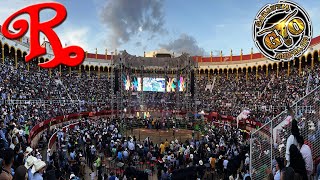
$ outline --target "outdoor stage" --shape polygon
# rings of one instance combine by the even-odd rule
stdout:
[[[176,131],[174,134],[172,129],[166,130],[159,130],[153,129],[137,128],[139,129],[128,130],[125,135],[130,136],[130,135],[135,136],[138,141],[140,136],[140,141],[144,141],[148,136],[153,142],[154,143],[158,144],[165,141],[166,139],[170,142],[175,140],[175,139],[179,140],[179,142],[192,139],[192,130],[180,129],[176,130]],[[200,138],[201,134],[195,131],[195,137],[196,139]]]

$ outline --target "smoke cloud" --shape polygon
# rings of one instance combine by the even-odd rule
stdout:
[[[192,36],[185,34],[181,34],[178,38],[172,41],[167,44],[159,44],[160,47],[165,49],[169,51],[174,51],[172,52],[180,53],[184,52],[189,54],[192,55],[199,55],[201,56],[208,55],[208,54],[203,48],[199,47],[199,46],[195,38]]]
[[[100,14],[102,22],[110,31],[110,35],[108,40],[108,44],[116,48],[122,44],[130,41],[132,37],[142,32],[148,33],[152,36],[155,34],[162,34],[167,32],[164,26],[164,19],[163,8],[164,0],[116,0],[114,1],[108,1],[105,5],[101,10]]]

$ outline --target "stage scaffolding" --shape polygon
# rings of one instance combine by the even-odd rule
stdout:
[[[113,94],[111,100],[111,109],[118,109],[116,116],[121,119],[124,118],[126,113],[136,111],[147,111],[147,104],[156,97],[162,96],[161,100],[161,105],[158,109],[165,110],[174,110],[188,112],[187,115],[191,113],[193,114],[198,112],[197,107],[195,103],[198,97],[196,87],[196,71],[199,65],[188,54],[184,53],[181,56],[172,58],[139,57],[128,54],[125,50],[119,54],[114,56],[113,55],[111,73],[111,87]],[[144,77],[161,78],[169,77],[178,80],[182,77],[184,78],[186,87],[184,91],[179,91],[177,84],[174,92],[167,92],[167,88],[164,93],[152,93],[143,91],[143,85],[142,81]],[[124,79],[127,77],[132,78],[130,77],[141,77],[141,91],[132,91],[132,89],[126,90],[124,84]],[[168,109],[168,104],[173,105],[173,109]],[[193,78],[194,85],[192,89],[191,79]],[[167,86],[167,79],[165,79],[165,86]],[[170,99],[171,96],[175,97]],[[163,99],[165,103],[162,103]]]

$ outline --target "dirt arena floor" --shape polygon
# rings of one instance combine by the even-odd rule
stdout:
[[[140,129],[135,129],[126,131],[125,136],[135,136],[138,141],[140,136],[140,141],[142,141],[146,139],[148,136],[154,143],[158,144],[167,139],[168,141],[172,141],[176,139],[180,141],[180,142],[183,141],[192,139],[192,130],[178,129],[174,134],[172,129],[166,130],[160,130],[152,129],[138,128]],[[195,133],[195,138],[199,138],[200,135],[201,137],[200,133],[196,132]]]

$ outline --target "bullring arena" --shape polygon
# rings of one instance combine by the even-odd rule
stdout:
[[[306,120],[305,129],[300,132],[306,137],[312,134],[317,137],[317,129],[318,103],[313,99],[318,97],[317,78],[319,63],[318,53],[320,38],[316,37],[312,41],[311,46],[313,50],[304,56],[289,63],[274,63],[264,58],[258,53],[247,54],[238,56],[212,57],[191,57],[186,54],[176,57],[171,56],[163,58],[151,57],[136,57],[124,52],[115,55],[86,53],[86,59],[82,65],[75,68],[61,67],[54,69],[44,70],[37,68],[36,63],[45,61],[49,57],[44,56],[29,64],[25,64],[23,60],[27,50],[26,45],[20,42],[6,41],[1,41],[2,53],[3,60],[1,65],[4,82],[25,82],[13,77],[18,77],[16,69],[21,70],[24,78],[34,77],[45,80],[50,83],[41,85],[36,81],[28,81],[34,84],[24,86],[17,86],[18,90],[33,87],[37,89],[29,91],[28,98],[5,100],[6,105],[20,107],[18,113],[25,109],[34,112],[35,119],[28,121],[29,132],[28,141],[33,149],[43,152],[43,157],[61,152],[66,146],[67,141],[71,146],[66,150],[71,151],[76,151],[87,159],[84,168],[86,172],[85,177],[89,177],[91,167],[96,173],[97,168],[92,165],[96,159],[87,154],[92,146],[101,156],[101,172],[106,173],[112,172],[121,178],[127,173],[128,167],[132,168],[127,175],[143,177],[143,173],[151,179],[156,179],[162,166],[167,159],[160,158],[171,154],[175,158],[179,159],[179,152],[185,152],[188,159],[182,160],[184,168],[200,167],[199,164],[195,166],[189,166],[194,162],[190,157],[201,159],[209,156],[216,159],[217,163],[223,159],[227,159],[232,163],[231,157],[219,155],[230,142],[237,141],[243,158],[250,153],[251,164],[240,163],[241,167],[248,166],[258,179],[264,176],[269,164],[268,152],[275,156],[282,156],[270,146],[270,127],[276,128],[279,124],[283,123],[287,115],[286,106],[288,102],[292,105],[292,109],[297,110],[301,113],[299,118]],[[145,78],[157,77],[168,86],[170,78],[180,79],[182,76],[186,83],[183,89],[174,88],[167,86],[163,92],[146,92],[137,90],[144,87],[134,87],[134,81],[138,78]],[[123,147],[122,151],[128,151],[141,158],[138,160],[119,160],[117,154],[108,148],[101,147],[101,142],[121,143]],[[68,92],[53,93],[65,86],[69,89],[80,88],[81,92],[72,89],[71,99],[59,100],[29,100],[37,94],[44,98],[51,96],[51,99],[68,96]],[[204,163],[204,171],[199,171],[208,179],[215,177],[220,177],[225,173],[220,169],[211,170],[208,158]],[[318,164],[318,155],[319,149],[318,138],[308,140],[314,154],[314,165]],[[245,109],[250,109],[252,116],[239,121],[239,130],[236,129],[236,118]],[[145,152],[127,150],[129,146],[127,142],[131,142],[134,135],[137,148],[146,145]],[[304,87],[306,79],[309,83],[309,94],[305,94],[304,89],[291,94],[291,88]],[[158,157],[157,152],[161,143],[166,144],[165,154]],[[265,88],[262,94],[254,94],[254,88]],[[40,103],[45,109],[29,109]],[[171,170],[171,174],[181,175],[182,170]],[[170,62],[166,67],[159,66],[159,61]],[[282,81],[290,84],[289,88],[284,88]],[[253,89],[245,88],[242,84],[250,84]],[[279,138],[289,134],[277,134],[277,144]],[[58,104],[64,104],[63,109],[56,109]],[[81,145],[80,149],[72,144],[76,142]],[[43,114],[41,110],[45,110],[53,114]],[[144,60],[150,64],[138,65]],[[113,166],[117,163],[125,163],[121,166]],[[231,94],[228,88],[237,92]],[[73,166],[68,154],[67,160]],[[250,146],[249,135],[253,140]],[[70,76],[74,76],[74,80],[70,81]],[[310,74],[315,78],[310,81]],[[177,69],[176,63],[182,65]],[[77,138],[86,137],[84,141]],[[210,155],[206,152],[211,152],[216,155]],[[123,134],[117,138],[115,134]],[[68,138],[62,138],[69,133]],[[226,57],[231,61],[225,62]],[[261,162],[265,165],[262,170]],[[88,86],[81,86],[84,82]],[[217,101],[218,97],[224,101]],[[236,87],[243,86],[242,90]],[[249,99],[258,99],[253,102]],[[152,142],[151,146],[147,136]],[[67,126],[68,132],[64,132]],[[204,146],[200,145],[202,141]]]
[[[75,67],[60,65],[56,68],[42,69],[37,64],[51,60],[52,54],[44,55],[26,63],[25,58],[30,50],[28,37],[12,41],[0,34],[0,88],[1,102],[0,139],[1,157],[4,161],[14,159],[3,167],[16,170],[17,175],[22,166],[32,174],[42,174],[44,179],[79,179],[172,180],[250,179],[259,180],[273,178],[285,169],[293,169],[293,174],[303,179],[315,179],[320,177],[320,81],[320,36],[314,36],[306,53],[300,57],[288,62],[274,62],[251,49],[246,53],[233,51],[203,56],[195,56],[188,52],[178,54],[170,51],[154,51],[140,55],[131,54],[124,50],[105,50],[104,54],[86,51],[84,63]],[[50,42],[45,39],[42,45],[48,52],[52,52]],[[284,168],[285,164],[291,167]]]

